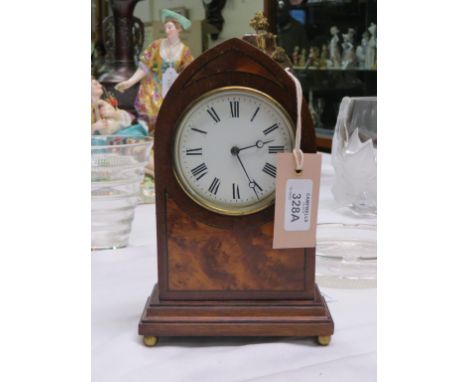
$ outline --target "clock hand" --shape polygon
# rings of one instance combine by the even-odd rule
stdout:
[[[231,150],[231,153],[236,156],[240,163],[249,181],[249,186],[254,192],[258,200],[259,199],[260,199],[255,188],[256,184],[258,186],[255,181],[252,181],[249,176],[241,159],[240,158],[239,153],[240,149],[238,147],[234,146]]]
[[[266,141],[258,140],[257,141],[254,145],[252,145],[245,147],[237,149],[239,150],[239,151],[250,148],[254,147],[261,148],[266,144],[274,141],[274,139]]]
[[[253,182],[253,187],[258,187],[259,190],[262,191],[264,190],[259,186],[255,180],[253,180],[252,184]]]

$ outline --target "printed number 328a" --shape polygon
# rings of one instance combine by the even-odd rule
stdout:
[[[295,214],[297,214],[300,213],[301,209],[300,210],[301,202],[300,200],[302,195],[300,194],[292,194],[292,198],[291,217],[291,223],[295,222],[295,221],[299,220],[299,216]]]

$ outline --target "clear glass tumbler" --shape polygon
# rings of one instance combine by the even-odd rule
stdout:
[[[326,223],[317,225],[316,273],[317,282],[322,286],[327,287],[350,288],[363,288],[376,287],[377,279],[377,233],[375,225],[367,224],[356,224]]]
[[[91,188],[92,208],[91,215],[92,219],[91,246],[92,250],[101,249],[112,249],[124,247],[127,245],[136,206],[140,199],[140,189],[144,174],[144,169],[149,160],[153,142],[151,137],[98,136],[92,136],[91,145]]]
[[[333,138],[332,147],[332,162],[336,177],[332,190],[335,200],[340,204],[348,207],[358,215],[377,215],[377,97],[344,97],[341,103]]]

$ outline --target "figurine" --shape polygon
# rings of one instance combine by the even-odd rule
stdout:
[[[369,69],[376,69],[376,55],[377,43],[376,38],[377,28],[376,24],[372,23],[371,24],[368,29],[370,36],[367,48],[366,55],[366,68]]]
[[[293,65],[296,66],[300,65],[299,64],[299,46],[295,46],[294,49],[292,56]]]
[[[299,46],[299,51],[303,49],[307,49],[309,45],[309,40],[304,25],[291,16],[292,7],[289,1],[278,1],[276,20],[277,24],[276,27],[278,38],[278,45],[283,48],[291,59],[293,62],[293,54],[295,46]]]
[[[366,30],[362,35],[361,44],[356,49],[356,56],[358,61],[358,65],[360,69],[365,69],[366,67],[366,56],[369,39],[369,34]]]
[[[354,37],[356,33],[355,29],[353,28],[348,28],[348,34],[350,43],[353,45],[354,48]]]
[[[316,46],[313,46],[312,49],[313,53],[313,57],[312,64],[314,67],[319,68],[320,66],[320,48]]]
[[[317,99],[316,104],[316,113],[317,123],[316,127],[318,128],[322,128],[324,127],[324,123],[322,121],[322,116],[325,110],[325,99],[321,97]]]
[[[339,30],[336,26],[332,26],[330,30],[332,37],[330,41],[330,46],[329,50],[330,54],[330,58],[332,62],[332,67],[335,68],[339,68],[341,64],[341,55],[339,49],[338,42],[339,44],[339,35],[338,37]]]
[[[324,68],[331,67],[331,62],[329,56],[329,52],[328,45],[324,44],[323,43],[322,48],[320,55],[320,59],[319,66],[320,68]]]
[[[304,68],[306,69],[310,66],[312,65],[313,55],[313,53],[312,46],[309,50],[309,51],[306,62],[305,61]]]
[[[102,98],[104,94],[104,88],[96,79],[92,77],[91,82],[91,110],[92,134],[97,135],[113,135],[131,126],[133,118],[131,114],[118,108],[117,101],[114,97],[107,96],[105,100]]]
[[[272,33],[268,32],[269,24],[267,19],[264,15],[262,11],[257,11],[254,16],[250,21],[249,25],[255,30],[256,44],[259,49],[268,54],[267,51],[267,41],[275,37]]]
[[[299,59],[299,65],[300,67],[304,67],[305,66],[306,58],[306,49],[302,49]]]
[[[354,50],[354,43],[353,45],[355,30],[349,27],[347,34],[343,34],[343,41],[342,46],[343,50],[342,63],[342,68],[347,69],[354,68],[356,63],[356,56]]]
[[[306,62],[306,68],[310,66],[312,66],[314,68],[318,68],[320,65],[320,50],[318,47],[314,46],[312,46],[309,50],[308,58]]]
[[[167,92],[181,71],[193,61],[193,57],[188,46],[181,42],[179,35],[182,30],[188,30],[191,25],[191,21],[179,14],[164,8],[162,11],[162,20],[165,28],[166,38],[158,39],[151,43],[148,48],[144,51],[140,57],[139,67],[130,79],[121,82],[114,87],[119,91],[123,92],[137,83],[141,81],[137,96],[135,102],[135,108],[139,114],[139,119],[147,123],[151,128],[155,124],[160,107]]]
[[[317,127],[319,124],[317,113],[316,113],[313,102],[314,102],[313,97],[313,92],[312,88],[309,88],[308,105],[309,110],[315,127]]]
[[[225,20],[222,14],[222,11],[225,6],[227,0],[203,0],[203,4],[205,11],[205,23],[202,22],[202,29],[205,24],[205,33],[208,33],[212,41],[218,40],[219,36],[222,31]],[[208,41],[206,37],[205,38],[204,48],[203,51],[208,49]]]

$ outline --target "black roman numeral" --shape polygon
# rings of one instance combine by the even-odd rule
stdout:
[[[239,101],[230,101],[230,105],[231,115],[232,118],[239,118]]]
[[[207,174],[208,170],[208,169],[205,163],[202,163],[191,170],[193,176],[198,176],[196,179],[197,181]]]
[[[257,108],[252,117],[250,121],[250,122],[254,122],[253,121],[256,116],[258,112],[260,107],[257,107]]]
[[[266,163],[262,171],[271,176],[275,178],[276,176],[276,167],[270,164],[271,163]]]
[[[220,122],[220,119],[216,112],[213,108],[214,107],[210,107],[207,111],[211,117],[212,117],[215,122],[216,123]]]
[[[268,148],[268,152],[271,154],[284,152],[285,148],[284,146],[269,146]]]
[[[202,148],[197,148],[193,149],[187,149],[186,151],[186,155],[202,155]]]
[[[195,128],[191,128],[191,130],[204,134],[208,134],[207,133],[206,131]]]
[[[232,185],[232,191],[233,199],[240,199],[239,185],[238,185],[234,183]]]
[[[219,179],[215,177],[212,182],[208,190],[210,192],[214,194],[215,196],[217,193],[220,185],[220,181]]]
[[[264,130],[263,131],[264,135],[266,135],[270,133],[279,127],[278,124],[275,123],[275,124],[271,126]]]

